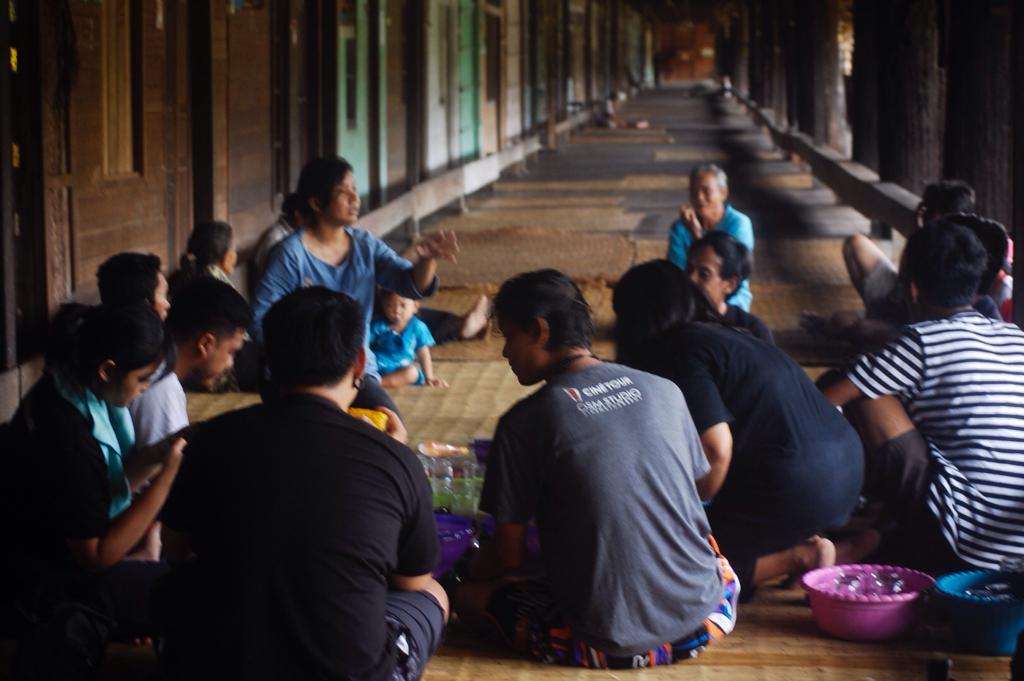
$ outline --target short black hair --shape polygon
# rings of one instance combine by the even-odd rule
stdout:
[[[247,329],[252,325],[253,315],[247,302],[232,286],[211,277],[203,277],[188,283],[175,297],[167,317],[166,324],[168,331],[177,342],[183,342],[205,333],[212,333],[219,339],[233,335],[240,329]]]
[[[512,323],[526,330],[535,318],[543,319],[548,323],[550,336],[547,349],[552,350],[559,347],[590,347],[594,333],[594,328],[590,308],[578,286],[566,274],[554,269],[544,269],[518,275],[504,282],[494,300],[494,316],[501,321]]]
[[[711,230],[690,247],[691,254],[702,248],[710,248],[718,255],[722,262],[721,266],[720,277],[724,279],[736,277],[740,283],[748,279],[751,273],[753,264],[749,250],[733,236],[722,230]]]
[[[979,285],[988,263],[988,253],[972,229],[961,223],[963,216],[951,216],[936,220],[917,231],[908,240],[903,253],[901,277],[915,284],[924,302],[940,308],[951,308],[972,305],[979,290]]]
[[[363,347],[365,322],[362,309],[353,299],[346,295],[323,287],[309,287],[299,289],[283,297],[270,308],[263,321],[263,331],[268,365],[273,383],[279,388],[310,386],[329,386],[338,383],[351,369],[359,351]]]
[[[1006,229],[1001,223],[972,214],[956,214],[945,216],[947,220],[955,222],[971,230],[978,238],[988,255],[987,263],[979,284],[978,294],[987,294],[990,290],[1000,272],[1006,264],[1009,246],[1009,239]]]
[[[709,300],[678,266],[663,258],[640,264],[627,271],[615,285],[613,293],[613,307],[615,315],[614,337],[617,349],[617,360],[630,365],[638,364],[651,341],[671,328],[696,322],[719,322],[720,318]]]
[[[106,360],[112,360],[120,372],[133,371],[161,360],[168,366],[173,366],[173,349],[165,334],[163,324],[151,305],[141,302],[128,304],[89,306],[78,304],[65,304],[58,311],[50,327],[46,355],[46,365],[49,370],[56,370],[63,378],[71,381],[78,388],[87,387],[97,367]]]
[[[101,302],[106,305],[128,305],[136,303],[154,303],[154,296],[161,268],[161,260],[157,255],[129,252],[113,255],[102,263],[96,273]]]
[[[283,200],[280,209],[280,213],[288,219],[293,219],[295,214],[296,213],[303,213],[302,200],[297,192],[291,192]]]
[[[300,174],[296,191],[299,199],[299,210],[304,218],[312,221],[314,214],[309,200],[312,199],[321,211],[325,210],[332,199],[335,187],[343,181],[348,174],[354,172],[353,166],[340,156],[314,158],[305,165]]]
[[[930,221],[945,215],[956,213],[973,213],[975,209],[975,193],[972,187],[964,181],[948,179],[929,184],[925,187],[922,197],[921,204],[924,209],[924,221]]]

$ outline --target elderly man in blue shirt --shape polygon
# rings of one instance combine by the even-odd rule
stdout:
[[[721,230],[733,236],[752,253],[755,247],[751,219],[728,204],[728,179],[726,173],[716,164],[700,164],[691,171],[689,184],[690,204],[680,208],[680,219],[673,224],[670,230],[667,259],[682,269],[686,267],[687,256],[691,245],[710,230]],[[745,280],[727,302],[749,312],[752,299],[749,283]]]

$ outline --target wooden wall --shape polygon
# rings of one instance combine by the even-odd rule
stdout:
[[[669,82],[706,79],[713,76],[715,67],[714,56],[714,35],[710,26],[706,23],[680,22],[682,23],[661,25],[658,31],[658,51],[660,55],[661,78],[663,82]]]
[[[139,32],[132,46],[132,58],[139,60],[132,96],[139,98],[134,128],[136,167],[129,172],[111,172],[104,166],[104,148],[112,131],[106,118],[102,95],[105,75],[103,68],[104,49],[103,4],[80,1],[70,3],[76,31],[80,64],[77,83],[70,96],[68,142],[73,152],[70,156],[71,213],[68,220],[70,260],[57,266],[70,267],[69,281],[73,292],[95,290],[95,273],[98,265],[113,253],[128,250],[151,252],[167,261],[169,254],[167,225],[164,132],[166,33],[158,24],[155,4],[148,2],[125,3],[141,15],[136,18]]]
[[[270,14],[268,3],[261,8],[240,10],[228,15],[226,22],[227,60],[225,97],[227,154],[226,159],[228,181],[227,220],[233,226],[238,244],[243,247],[255,242],[264,228],[274,221],[274,190],[272,184],[271,113]]]

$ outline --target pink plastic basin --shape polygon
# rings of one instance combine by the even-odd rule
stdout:
[[[869,641],[887,640],[901,636],[913,626],[919,616],[924,594],[934,586],[934,580],[926,574],[915,570],[894,566],[863,564],[847,564],[814,570],[804,575],[802,585],[809,597],[811,610],[816,624],[825,632],[835,637],[848,640]],[[904,592],[894,594],[875,594],[843,593],[835,591],[834,579],[841,573],[860,571],[869,573],[873,570],[898,573],[904,584]]]

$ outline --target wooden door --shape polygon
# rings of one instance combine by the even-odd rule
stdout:
[[[662,80],[666,82],[700,80],[712,77],[714,73],[714,34],[708,24],[688,21],[674,24],[666,24],[659,27],[659,53],[661,57]]]

